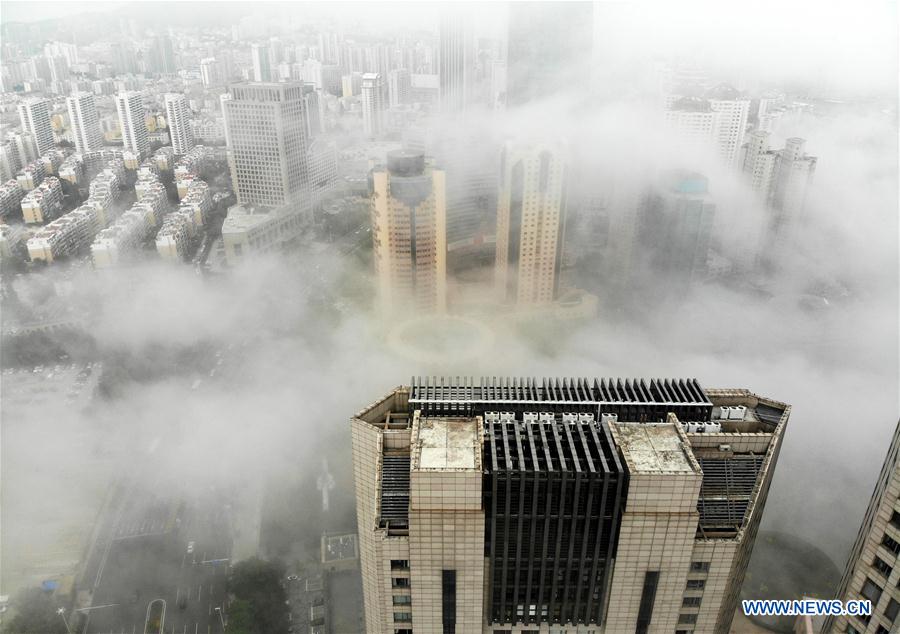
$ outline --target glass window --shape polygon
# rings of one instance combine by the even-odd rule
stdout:
[[[412,622],[412,616],[410,612],[394,612],[393,617],[395,622]]]
[[[695,624],[697,620],[697,614],[679,614],[678,624]]]
[[[869,578],[867,578],[861,590],[861,595],[872,602],[873,606],[877,603],[880,598],[882,592],[882,588]]]
[[[392,600],[393,598],[393,605],[407,605],[411,604],[411,597],[408,595],[393,595]]]
[[[701,597],[684,597],[682,605],[684,607],[696,607],[700,606],[701,602]]]
[[[705,589],[705,580],[687,580],[687,589],[700,590]]]
[[[404,570],[409,568],[409,564],[408,560],[390,560],[390,565],[392,570]]]
[[[874,568],[886,577],[889,577],[892,571],[892,567],[889,565],[879,557],[875,556],[872,564],[873,568]]]
[[[894,527],[899,528],[900,528],[900,515],[897,511],[893,511],[892,515],[889,521]]]
[[[404,587],[402,588],[410,587],[410,579],[406,578],[392,578],[392,587],[397,587],[395,588]]]
[[[889,602],[888,606],[885,608],[884,613],[890,620],[894,621],[900,611],[900,604],[896,600],[892,598]]]
[[[710,562],[691,562],[691,566],[690,571],[693,572],[708,572],[710,567]]]

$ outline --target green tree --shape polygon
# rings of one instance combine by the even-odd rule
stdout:
[[[232,570],[228,582],[228,590],[238,599],[233,605],[242,601],[248,604],[253,629],[246,630],[252,634],[285,634],[289,625],[286,593],[282,582],[285,572],[284,568],[280,563],[267,561],[257,558],[252,558],[237,563]],[[233,608],[229,612],[229,619],[233,618]],[[243,614],[239,613],[240,618],[245,618]],[[231,628],[231,621],[229,621],[229,631]],[[240,609],[245,609],[241,604]]]
[[[40,588],[27,588],[19,593],[12,602],[11,610],[14,614],[12,618],[5,623],[3,629],[4,634],[66,634],[66,627],[62,618],[57,612],[57,607],[50,593],[44,591]]]

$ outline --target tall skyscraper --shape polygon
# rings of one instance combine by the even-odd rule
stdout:
[[[308,146],[306,105],[303,82],[232,84],[229,88],[230,99],[222,101],[225,116],[226,132],[232,177],[238,200],[243,205],[256,205],[277,206],[297,201],[307,189],[307,154]]]
[[[89,92],[75,92],[66,100],[70,123],[77,152],[82,153],[100,150],[103,145],[103,136],[100,128],[99,119],[95,102],[94,94]]]
[[[365,73],[362,77],[361,93],[362,99],[363,129],[366,136],[372,138],[380,136],[384,128],[385,108],[383,89],[383,77],[377,73]]]
[[[116,94],[116,104],[124,148],[143,157],[149,153],[150,147],[147,127],[145,119],[145,112],[140,93],[131,91]]]
[[[388,152],[387,166],[375,167],[370,176],[370,193],[374,260],[379,302],[384,315],[405,313],[411,310],[444,312],[446,308],[446,188],[444,172],[427,163],[423,156],[400,151]]]
[[[51,123],[51,102],[47,99],[35,98],[26,100],[18,105],[18,111],[23,131],[31,134],[35,142],[38,154],[42,155],[54,147],[54,138]]]
[[[390,71],[388,75],[388,87],[389,103],[391,107],[395,107],[399,105],[408,103],[410,99],[411,83],[411,77],[409,71],[401,68]]]
[[[650,268],[644,278],[653,280],[654,288],[662,287],[671,292],[682,293],[694,282],[702,280],[706,274],[710,240],[715,213],[715,205],[709,193],[708,179],[700,174],[683,170],[672,170],[664,173],[645,198],[638,221],[638,247],[632,254]]]
[[[497,216],[497,246],[495,283],[498,294],[504,301],[522,305],[552,302],[559,292],[559,275],[565,228],[567,166],[563,148],[559,145],[518,146],[509,142],[501,152]]]
[[[474,98],[473,87],[475,70],[474,65],[475,49],[471,14],[466,10],[451,6],[443,9],[441,13],[437,65],[439,80],[439,101],[442,112],[457,112],[465,110],[468,104]]]
[[[175,155],[184,155],[194,146],[193,134],[190,125],[190,112],[185,94],[178,93],[167,93],[164,98],[169,134]]]
[[[573,1],[561,3],[535,2],[515,2],[509,4],[509,29],[507,47],[507,79],[506,102],[510,108],[555,96],[568,90],[575,94],[588,94],[584,82],[590,82],[593,40],[593,2]]]
[[[841,580],[836,596],[843,601],[858,600],[869,600],[872,604],[872,612],[870,617],[841,616],[827,618],[821,631],[854,634],[877,634],[895,632],[900,624],[900,547],[900,440],[900,423],[898,423],[872,496]]]
[[[155,37],[151,51],[151,60],[154,72],[164,75],[174,75],[177,71],[174,48],[171,37],[166,34],[160,34]]]
[[[739,389],[706,390],[694,379],[671,380],[470,378],[464,380],[435,377],[397,388],[358,413],[350,422],[367,633],[429,632],[486,634],[561,631],[602,634],[666,632],[728,634],[790,413],[789,405]]]
[[[252,58],[254,82],[269,82],[273,80],[269,49],[268,45],[262,44],[253,44],[251,54]]]

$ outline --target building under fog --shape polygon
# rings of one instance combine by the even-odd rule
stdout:
[[[750,101],[729,85],[719,85],[709,89],[700,90],[696,87],[687,87],[666,97],[665,122],[676,138],[681,149],[694,152],[713,151],[727,165],[738,165],[749,113]]]
[[[66,99],[67,107],[71,129],[77,152],[83,153],[103,149],[103,137],[100,127],[94,94],[89,92],[76,92]]]
[[[868,600],[872,602],[872,613],[869,617],[844,616],[827,618],[822,631],[852,634],[885,634],[896,631],[900,623],[900,424],[899,422],[888,449],[887,455],[839,586],[836,596],[843,601],[858,600]]]
[[[191,125],[190,111],[185,95],[178,93],[168,93],[164,97],[166,116],[170,138],[176,156],[184,155],[194,146],[194,140]]]
[[[224,112],[232,181],[239,203],[253,205],[278,206],[298,201],[308,188],[307,159],[309,140],[304,86],[302,82],[234,83],[229,88],[230,98],[222,101]]]
[[[435,167],[421,155],[400,151],[392,151],[387,154],[387,164],[375,167],[369,176],[373,254],[379,306],[383,315],[403,315],[412,310],[423,312],[443,312],[446,308],[446,184],[445,173]]]
[[[509,25],[507,54],[505,104],[511,108],[554,97],[566,92],[576,95],[587,94],[586,87],[592,76],[593,16],[593,2],[573,1],[560,3],[548,2],[514,2],[509,4]]]
[[[424,632],[501,634],[566,631],[570,634],[728,633],[763,512],[791,407],[742,389],[705,389],[694,379],[664,380],[490,378],[416,378],[370,404],[351,420],[354,478],[367,633],[380,634]]]
[[[124,148],[141,158],[149,154],[150,146],[147,125],[145,119],[145,112],[140,92],[129,91],[118,94],[115,98]]]
[[[23,132],[30,134],[35,142],[37,155],[41,155],[52,149],[54,145],[54,137],[51,123],[52,105],[49,99],[42,98],[31,98],[18,105],[18,112]]]
[[[683,170],[665,171],[651,187],[643,202],[638,218],[637,243],[632,253],[637,260],[636,264],[645,266],[643,279],[652,279],[657,292],[686,292],[692,283],[702,280],[706,277],[709,248],[716,206],[709,192],[708,179],[701,174]]]
[[[559,277],[564,238],[567,195],[566,184],[568,170],[565,149],[561,144],[547,145],[518,145],[509,142],[500,153],[500,180],[498,188],[495,281],[498,298],[503,301],[523,306],[552,302],[557,297],[559,290]]]
[[[383,77],[378,73],[366,73],[362,75],[361,87],[363,126],[365,137],[374,138],[381,136],[385,126],[385,105],[383,85]]]
[[[468,6],[464,9],[450,5],[441,11],[439,31],[439,43],[437,53],[437,72],[439,80],[439,102],[441,111],[447,113],[464,111],[473,98],[473,89],[475,70],[475,46],[471,10]]]

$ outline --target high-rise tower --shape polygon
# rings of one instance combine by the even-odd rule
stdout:
[[[103,147],[103,137],[101,132],[97,110],[93,93],[87,92],[77,92],[66,99],[69,118],[77,152],[83,153],[99,150]]]
[[[54,147],[54,138],[50,119],[51,111],[51,102],[47,99],[36,98],[27,100],[17,106],[23,131],[31,134],[35,142],[38,154],[42,155]]]
[[[508,143],[501,152],[497,218],[497,247],[495,283],[499,296],[508,302],[523,305],[552,302],[559,292],[559,276],[565,228],[567,165],[562,145],[544,145],[522,146]]]
[[[375,167],[370,176],[373,249],[379,302],[383,315],[402,314],[411,310],[443,312],[446,308],[446,184],[444,172],[431,166],[422,155],[394,150],[387,155],[387,166]]]
[[[673,380],[458,378],[415,378],[365,408],[350,421],[367,633],[372,634],[542,632],[565,630],[574,634],[728,633],[762,515],[791,407],[741,389],[706,390],[694,379]]]
[[[142,157],[148,154],[150,148],[144,108],[142,101],[141,94],[137,92],[124,92],[116,95],[116,103],[124,148]]]
[[[169,133],[175,156],[186,154],[194,145],[193,134],[190,125],[190,112],[185,94],[177,93],[167,93],[164,98]]]

